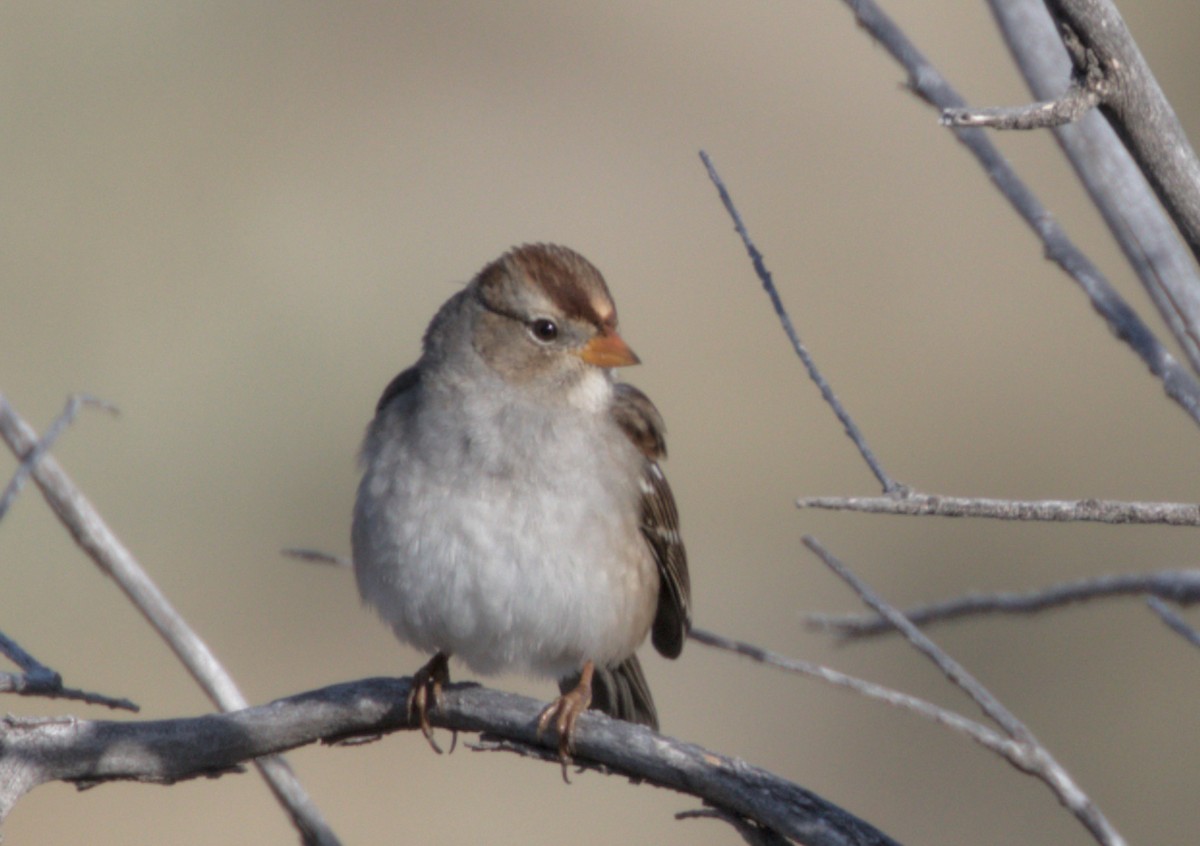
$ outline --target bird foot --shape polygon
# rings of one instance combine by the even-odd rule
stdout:
[[[407,712],[409,721],[416,719],[424,736],[436,753],[442,754],[442,750],[435,739],[428,718],[428,712],[431,707],[436,708],[441,705],[443,687],[449,685],[448,655],[439,652],[413,676],[412,686],[407,701]],[[457,732],[454,731],[451,748],[452,752],[457,739]]]
[[[574,730],[579,715],[586,711],[591,703],[592,693],[591,684],[595,665],[589,660],[584,664],[579,681],[575,688],[561,695],[542,711],[537,722],[537,735],[539,739],[552,722],[558,737],[558,753],[564,781],[569,784],[568,768],[574,748]]]

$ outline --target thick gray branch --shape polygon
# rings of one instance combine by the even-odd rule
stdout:
[[[319,741],[329,742],[411,728],[405,705],[411,680],[378,678],[327,687],[232,713],[173,720],[121,722],[69,720],[24,722],[13,718],[0,723],[0,812],[7,812],[22,794],[47,781],[60,780],[88,785],[109,780],[133,780],[163,783],[230,772],[253,759]],[[592,712],[580,718],[575,738],[576,761],[698,797],[708,803],[810,846],[895,846],[896,842],[856,817],[804,789],[749,764]],[[456,685],[445,691],[443,704],[429,715],[434,727],[483,732],[522,747],[538,747],[547,761],[558,765],[553,747],[539,744],[534,727],[543,702],[471,685]]]
[[[1200,277],[1192,257],[1148,183],[1107,120],[1097,112],[1055,130],[1055,136],[1126,257],[1190,361],[1194,371],[1200,372]],[[1010,49],[1035,98],[1053,98],[1071,74],[1071,61],[1043,0],[990,0],[991,9]]]
[[[1183,408],[1196,422],[1200,423],[1200,385],[1176,360],[1085,254],[1074,245],[1029,188],[1024,184],[980,128],[959,128],[954,130],[957,139],[971,151],[996,186],[1043,242],[1047,257],[1061,266],[1084,290],[1094,308],[1105,320],[1113,333],[1132,348],[1154,375],[1160,378],[1167,394]],[[911,90],[939,109],[964,107],[967,103],[873,0],[843,0],[854,12],[858,21],[907,71]]]
[[[1200,164],[1175,114],[1115,6],[1110,0],[1045,0],[1047,8],[1072,39],[1077,39],[1081,49],[1074,51],[1077,65],[1089,54],[1099,63],[1108,85],[1100,107],[1123,140],[1196,256],[1200,259]]]

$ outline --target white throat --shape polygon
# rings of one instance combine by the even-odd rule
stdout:
[[[612,403],[613,387],[608,371],[589,367],[585,372],[580,380],[568,390],[567,400],[570,406],[586,413],[600,414]]]

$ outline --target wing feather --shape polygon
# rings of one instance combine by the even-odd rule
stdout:
[[[690,626],[690,587],[685,548],[680,534],[678,513],[672,492],[659,464],[666,454],[665,429],[661,415],[646,395],[631,385],[617,383],[613,412],[615,421],[646,458],[642,473],[641,531],[654,556],[660,575],[660,589],[656,614],[652,629],[652,641],[656,649],[666,657],[675,658],[680,654]]]

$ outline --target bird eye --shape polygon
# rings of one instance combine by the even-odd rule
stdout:
[[[557,324],[549,319],[541,318],[533,321],[530,325],[530,331],[537,340],[543,342],[549,342],[554,340],[558,337],[559,331]]]

